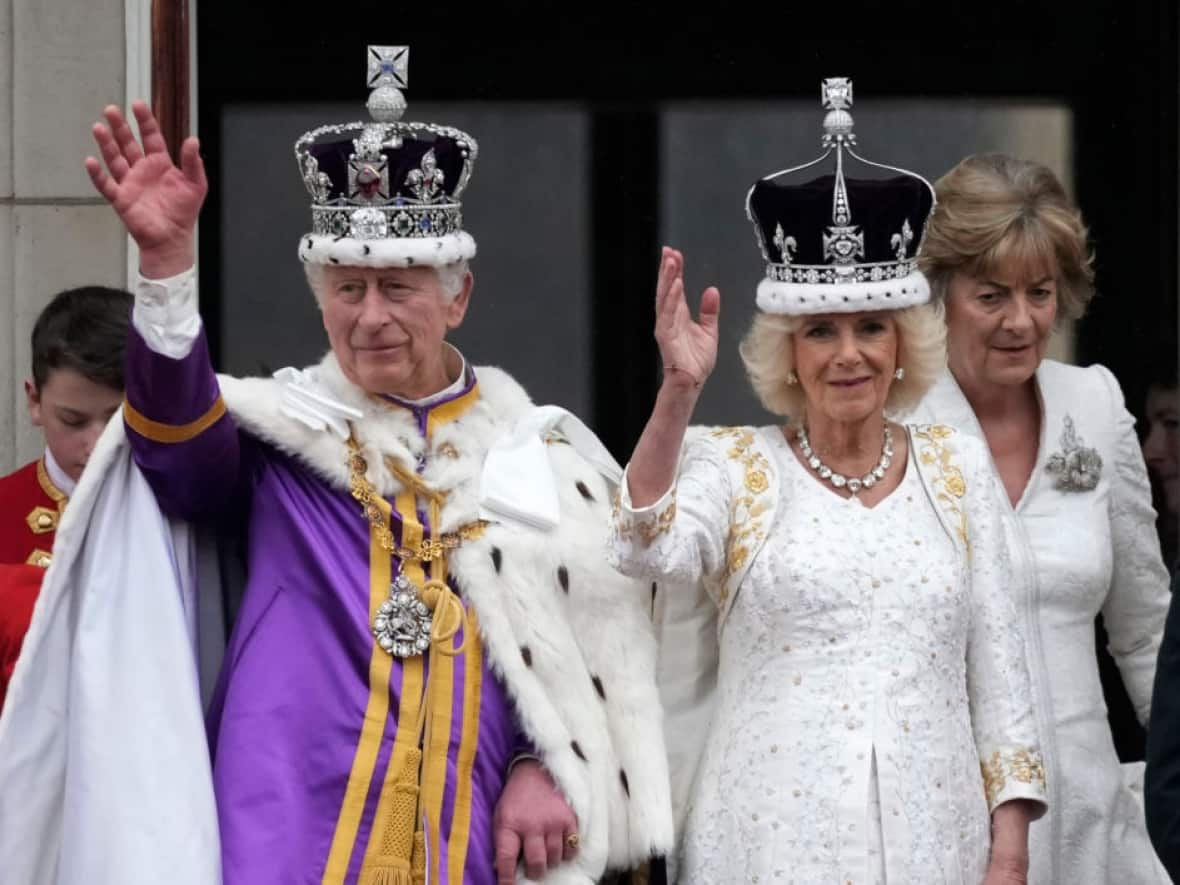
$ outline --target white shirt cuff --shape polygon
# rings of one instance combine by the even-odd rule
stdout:
[[[133,291],[135,299],[131,322],[153,352],[175,359],[182,359],[188,356],[201,330],[201,320],[198,308],[195,268],[190,268],[174,276],[161,280],[152,280],[138,274]]]

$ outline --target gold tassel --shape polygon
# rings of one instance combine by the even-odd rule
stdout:
[[[411,863],[411,869],[413,880],[413,885],[426,885],[426,860],[425,833],[420,829],[415,832],[413,857]]]
[[[409,869],[403,864],[374,867],[364,881],[364,885],[414,885],[414,880]]]
[[[371,857],[367,858],[363,868],[361,880],[364,885],[416,885],[411,871],[417,842],[415,820],[417,811],[419,790],[417,782],[421,753],[417,747],[409,747],[405,751],[395,782],[391,786],[391,798],[388,806],[374,822],[374,835],[379,836],[380,841],[373,840],[370,847]],[[395,761],[399,753],[395,750]]]

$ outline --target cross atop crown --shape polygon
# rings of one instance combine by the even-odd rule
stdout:
[[[821,88],[821,99],[823,107],[832,110],[846,110],[853,105],[853,90],[851,78],[827,78],[822,81]]]
[[[408,46],[371,46],[367,46],[367,85],[372,91],[367,106],[373,119],[379,123],[391,123],[399,121],[406,108],[406,99],[400,90],[408,86]]]
[[[391,86],[399,88],[408,88],[408,46],[367,46],[367,87],[372,89],[384,86]]]
[[[821,102],[828,111],[823,122],[824,135],[821,142],[825,149],[856,144],[855,136],[852,131],[853,127],[853,119],[848,109],[853,103],[852,82],[850,78],[825,78],[821,85]]]

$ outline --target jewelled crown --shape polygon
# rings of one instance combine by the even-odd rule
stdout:
[[[755,183],[748,193],[745,207],[767,264],[765,276],[757,288],[757,307],[768,313],[807,314],[901,308],[926,302],[930,296],[928,283],[917,267],[916,255],[935,196],[930,182],[915,173],[867,160],[856,153],[852,114],[852,81],[846,78],[828,78],[821,85],[821,101],[828,111],[823,122],[822,155],[813,161],[769,175]],[[885,178],[846,178],[845,165],[853,163],[897,174]],[[815,168],[834,155],[835,172],[815,177]]]
[[[474,239],[462,229],[460,197],[470,178],[477,151],[475,139],[460,130],[435,124],[401,121],[407,103],[401,91],[408,84],[408,47],[372,46],[367,47],[367,85],[372,90],[367,105],[372,121],[325,125],[301,135],[294,148],[301,175],[312,199],[312,231],[301,239],[299,254],[303,262],[369,266],[444,265],[476,255]]]

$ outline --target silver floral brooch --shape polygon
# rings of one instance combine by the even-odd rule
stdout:
[[[1066,414],[1061,439],[1062,451],[1051,454],[1045,468],[1056,477],[1055,488],[1061,491],[1080,492],[1093,490],[1098,484],[1102,469],[1102,458],[1094,448],[1083,445],[1076,432],[1072,418]]]

